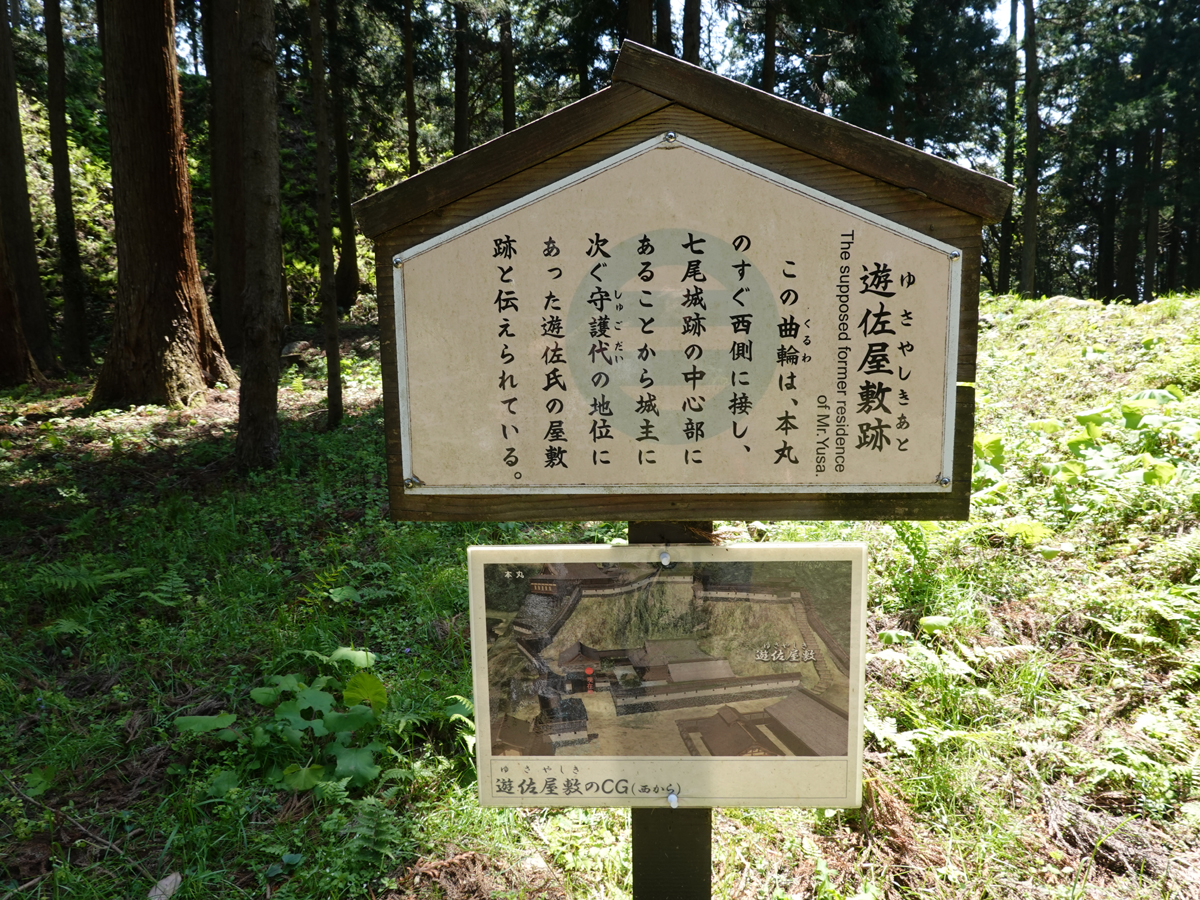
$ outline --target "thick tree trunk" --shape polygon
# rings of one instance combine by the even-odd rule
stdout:
[[[327,370],[327,410],[329,428],[339,426],[343,414],[337,301],[334,280],[330,170],[330,143],[320,0],[308,0],[310,32],[310,80],[316,142],[317,228],[320,287],[319,292]]]
[[[455,22],[455,49],[454,94],[455,107],[454,124],[454,151],[456,155],[470,149],[469,92],[469,32],[470,26],[469,7],[464,0],[453,3]]]
[[[405,67],[405,109],[408,143],[408,176],[410,177],[421,170],[418,142],[417,112],[415,99],[414,46],[412,15],[413,0],[403,0],[403,32]]]
[[[102,6],[105,83],[112,163],[114,209],[119,276],[113,336],[93,393],[93,406],[154,403],[169,405],[183,404],[215,382],[236,383],[236,376],[227,362],[201,286],[195,248],[187,163],[182,129],[174,41],[174,20],[171,0],[142,0]]]
[[[1036,271],[1038,228],[1038,192],[1040,184],[1040,164],[1039,157],[1040,127],[1039,106],[1040,84],[1034,0],[1024,0],[1025,28],[1025,65],[1026,151],[1024,171],[1024,188],[1022,208],[1022,243],[1020,281],[1020,292],[1026,296],[1032,296],[1036,289]]]
[[[215,290],[221,335],[229,360],[241,364],[243,357],[243,319],[242,300],[245,287],[245,237],[246,217],[242,189],[242,106],[240,12],[240,0],[209,0],[206,13],[208,73],[211,87],[210,156],[212,190]]]
[[[21,324],[14,281],[8,263],[2,234],[0,237],[0,387],[11,387],[35,380],[41,380],[40,373],[30,353]]]
[[[506,7],[502,12],[499,21],[501,72],[502,118],[502,128],[505,133],[516,129],[516,114],[515,83],[516,79],[512,27],[511,9]]]
[[[1006,85],[1005,126],[1005,139],[1003,179],[1011,185],[1015,178],[1015,154],[1017,129],[1016,106],[1017,84],[1017,55],[1018,39],[1017,34],[1018,0],[1010,0],[1009,41],[1011,75]],[[1001,293],[1009,293],[1012,283],[1012,254],[1014,231],[1014,216],[1011,204],[1002,219],[1000,232],[997,289]]]
[[[340,235],[339,254],[335,280],[337,309],[344,313],[352,309],[357,295],[359,281],[354,221],[351,204],[350,163],[347,111],[348,100],[344,88],[344,63],[343,48],[338,30],[340,14],[337,0],[330,0],[327,9],[327,29],[330,35],[330,77],[332,96],[337,205]]]
[[[279,195],[279,159],[273,0],[241,0],[243,146],[242,171],[245,201],[246,286],[243,298],[244,344],[236,456],[241,469],[274,466],[279,454],[278,389],[280,343],[284,317]]]
[[[65,96],[65,58],[63,41],[60,0],[46,0],[44,6],[47,49],[48,109],[53,191],[63,293],[63,319],[61,333],[63,359],[68,368],[78,371],[90,365],[89,337],[86,319],[88,287],[81,265],[71,190],[70,166],[67,139]]]
[[[18,93],[8,16],[0,16],[0,170],[3,174],[0,178],[0,229],[9,254],[9,266],[16,292],[26,342],[38,365],[46,371],[54,367],[48,309],[39,275],[27,181],[25,156],[20,120]],[[13,22],[19,21],[19,6],[12,3]]]
[[[775,89],[776,67],[777,8],[772,0],[766,0],[764,12],[764,21],[763,28],[764,48],[761,85],[762,90],[773,93]]]
[[[657,50],[673,56],[675,52],[671,17],[672,13],[670,0],[655,0],[655,22],[656,30],[655,45]]]
[[[1181,276],[1182,232],[1184,216],[1184,167],[1178,164],[1177,158],[1172,187],[1172,213],[1167,244],[1167,258],[1165,278],[1165,286],[1168,292],[1178,292],[1182,285]]]
[[[628,39],[645,46],[651,45],[653,41],[653,0],[628,0],[627,10],[628,14]]]
[[[682,30],[682,57],[684,61],[699,65],[700,59],[700,45],[701,17],[700,0],[684,0]]]

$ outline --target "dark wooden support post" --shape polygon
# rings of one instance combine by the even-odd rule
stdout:
[[[631,809],[632,835],[633,900],[708,900],[711,896],[711,808],[638,808]],[[640,522],[630,521],[628,531],[629,544],[711,544],[712,521],[688,521]]]

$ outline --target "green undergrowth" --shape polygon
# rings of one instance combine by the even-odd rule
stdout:
[[[483,810],[475,803],[465,548],[472,543],[610,542],[624,537],[624,523],[480,524],[389,522],[376,364],[351,360],[349,371],[362,396],[341,430],[325,432],[314,373],[294,369],[282,378],[289,409],[282,461],[273,472],[240,478],[229,467],[235,406],[214,393],[202,410],[137,410],[110,417],[79,414],[76,390],[0,396],[0,611],[9,639],[0,650],[0,896],[146,897],[154,883],[178,872],[177,897],[629,897],[631,882],[629,813],[619,810]],[[888,897],[1154,898],[1200,896],[1200,588],[1200,300],[1174,297],[1138,307],[1004,297],[985,300],[981,317],[972,513],[970,522],[719,523],[723,540],[864,540],[870,545],[865,796],[862,810],[718,810],[714,816],[714,896],[841,900]]]

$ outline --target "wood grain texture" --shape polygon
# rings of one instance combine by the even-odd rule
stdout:
[[[614,85],[438,165],[396,185],[360,200],[353,207],[361,232],[373,239],[383,232],[444,206],[666,105],[670,101],[631,85]]]
[[[958,382],[974,382],[982,220],[977,216],[730,125],[677,104],[658,109],[586,143],[483,187],[451,204],[387,229],[376,237],[377,286],[379,300],[390,503],[393,518],[403,520],[506,520],[525,521],[620,519],[651,521],[714,519],[801,520],[858,519],[964,519],[968,516],[973,432],[974,393],[971,387],[958,387],[955,439],[955,470],[950,494],[793,495],[633,494],[626,495],[414,496],[403,491],[392,300],[392,256],[660,133],[673,130],[963,250]]]
[[[773,95],[720,76],[647,47],[625,41],[613,72],[614,84],[633,84],[736,126],[891,183],[923,192],[929,197],[993,223],[1002,218],[1009,205],[1013,188],[1005,183]]]

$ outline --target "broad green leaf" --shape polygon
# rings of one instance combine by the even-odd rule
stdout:
[[[445,709],[446,717],[452,721],[460,721],[474,728],[474,705],[472,701],[460,695],[454,695],[446,699],[449,701]]]
[[[322,780],[325,769],[324,765],[314,765],[306,767],[302,767],[297,764],[292,764],[283,770],[283,782],[290,789],[297,792],[311,789]]]
[[[328,712],[334,704],[335,697],[328,692],[310,687],[305,689],[297,694],[296,701],[300,710],[311,709],[319,710],[323,713]]]
[[[1045,419],[1033,421],[1029,423],[1029,427],[1033,430],[1039,431],[1048,434],[1053,434],[1063,430],[1065,426],[1056,419]]]
[[[295,693],[301,690],[305,687],[305,683],[299,680],[299,677],[295,674],[290,674],[283,676],[272,676],[271,680],[280,692],[286,691]]]
[[[923,632],[933,634],[939,633],[946,630],[951,625],[951,617],[947,616],[925,616],[919,620],[918,625]]]
[[[48,765],[33,769],[26,777],[26,793],[31,797],[38,797],[45,793],[53,783],[59,771],[58,766]]]
[[[976,434],[973,444],[975,455],[997,470],[1003,470],[1005,462],[1003,439],[1000,434]]]
[[[369,706],[362,704],[356,704],[350,708],[348,712],[330,712],[324,718],[324,727],[331,733],[349,733],[376,722],[378,718]]]
[[[304,854],[294,853],[282,854],[281,861],[286,866],[293,867],[298,865],[304,861]]]
[[[281,689],[277,687],[259,687],[251,690],[250,693],[251,698],[261,705],[268,707],[274,706],[278,701],[281,693]]]
[[[1077,484],[1088,469],[1084,463],[1076,461],[1065,461],[1052,463],[1041,463],[1042,470],[1052,481],[1069,484]]]
[[[239,780],[237,773],[232,770],[225,769],[217,772],[210,781],[207,790],[208,796],[215,797],[223,797],[238,786]]]
[[[364,703],[369,704],[374,710],[379,711],[387,707],[387,693],[383,682],[374,674],[367,672],[358,672],[349,679],[343,694],[343,701],[348,707]]]
[[[349,777],[353,785],[357,787],[364,786],[380,774],[382,768],[374,764],[375,752],[380,746],[373,742],[362,748],[353,748],[334,743],[329,745],[328,752],[337,759],[335,777]]]
[[[1074,433],[1066,439],[1066,445],[1070,453],[1076,456],[1082,456],[1084,451],[1090,449],[1095,448],[1097,445],[1093,435],[1086,431]]]
[[[1134,394],[1132,399],[1136,401],[1141,400],[1153,400],[1160,405],[1166,405],[1182,398],[1182,391],[1178,396],[1172,389],[1179,391],[1178,385],[1170,385],[1164,389],[1150,389],[1138,392]]]
[[[1027,521],[1023,522],[1006,522],[1001,526],[1008,536],[1021,540],[1026,546],[1031,547],[1043,542],[1052,536],[1054,531],[1047,526],[1037,521]]]
[[[1135,429],[1140,426],[1145,416],[1153,412],[1157,412],[1161,405],[1156,399],[1144,398],[1123,401],[1120,406],[1121,413],[1123,417],[1125,428]]]
[[[1168,462],[1159,462],[1145,469],[1143,473],[1143,480],[1145,484],[1152,485],[1166,485],[1172,481],[1177,471],[1176,467],[1172,464]]]
[[[910,632],[900,629],[891,629],[878,632],[878,637],[881,643],[886,646],[897,644],[909,644],[914,640],[913,636]]]
[[[345,660],[350,661],[356,668],[366,668],[372,666],[375,660],[375,655],[369,651],[359,650],[349,647],[339,647],[328,657],[332,661],[338,661]]]
[[[175,719],[175,726],[180,732],[205,733],[229,727],[238,717],[234,714],[225,713],[211,716],[185,716]]]
[[[359,602],[361,599],[359,592],[353,587],[342,587],[329,590],[329,595],[334,602],[345,603]],[[337,658],[336,653],[332,658]]]
[[[1074,417],[1079,424],[1085,426],[1090,424],[1099,425],[1113,423],[1116,419],[1112,406],[1097,408],[1075,413]]]

